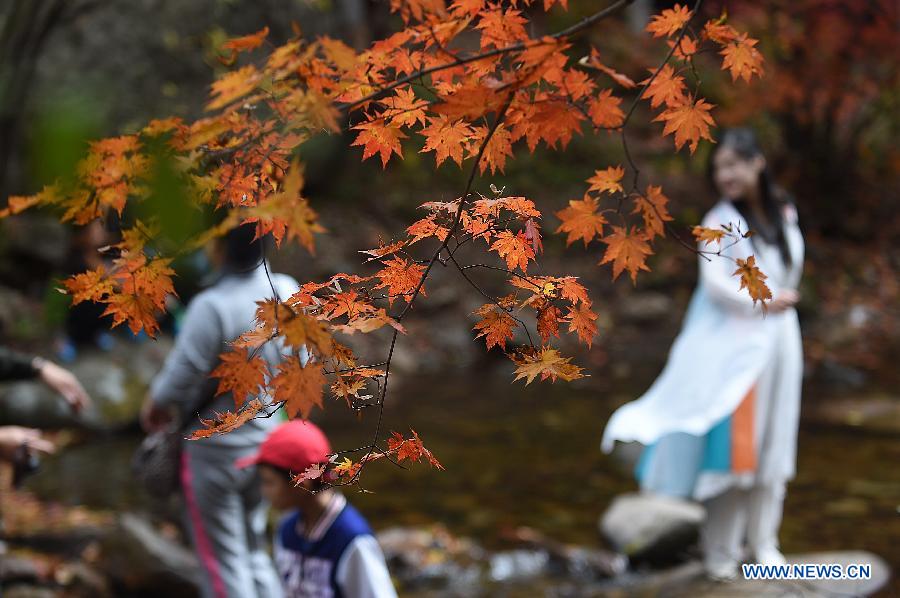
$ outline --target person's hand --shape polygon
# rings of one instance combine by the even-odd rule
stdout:
[[[768,307],[769,310],[775,312],[781,312],[797,304],[800,298],[800,296],[798,292],[792,289],[786,289],[781,291],[769,302]]]
[[[40,430],[16,426],[0,426],[0,459],[11,462],[18,447],[24,444],[31,449],[47,453],[51,453],[55,451],[55,445],[50,441],[42,437]]]
[[[60,394],[76,413],[92,404],[90,398],[81,384],[71,372],[49,361],[41,360],[39,367],[39,377],[45,384]]]
[[[143,402],[140,413],[140,423],[145,432],[152,433],[160,430],[166,427],[173,420],[173,416],[170,410],[159,406],[153,402],[149,395]]]

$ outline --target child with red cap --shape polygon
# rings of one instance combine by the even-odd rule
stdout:
[[[329,443],[323,432],[311,422],[295,419],[276,428],[261,445],[258,454],[237,460],[236,467],[258,466],[264,495],[276,509],[289,511],[278,526],[275,545],[275,564],[282,578],[286,597],[308,598],[395,598],[396,594],[388,572],[383,554],[367,522],[357,510],[336,489],[323,487],[321,480],[306,480],[299,486],[293,485],[292,476],[303,472],[311,465],[327,462],[331,451]]]

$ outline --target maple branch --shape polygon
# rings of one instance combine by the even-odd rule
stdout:
[[[579,33],[635,1],[636,0],[619,0],[613,4],[583,19],[579,22],[567,28],[538,40],[529,40],[529,42],[520,42],[499,48],[460,58],[447,63],[423,69],[403,77],[355,101],[336,105],[337,109],[343,111],[349,111],[359,106],[381,98],[393,89],[430,74],[484,59],[524,50],[528,48],[548,43],[545,39],[555,41]]]
[[[441,252],[448,247],[449,241],[459,227],[465,202],[470,193],[481,160],[488,144],[499,126],[503,121],[512,100],[512,95],[497,114],[493,124],[486,134],[482,142],[471,169],[464,192],[459,199],[459,204],[454,222],[441,244],[435,252],[422,274],[419,281],[405,307],[395,319],[399,323],[411,309],[434,265],[439,259]],[[388,355],[385,364],[384,381],[378,402],[378,418],[370,449],[362,460],[360,468],[348,483],[354,482],[358,484],[362,471],[372,452],[377,446],[377,442],[383,424],[384,404],[387,393],[391,364],[399,332],[395,327],[392,334]]]
[[[668,53],[663,61],[651,76],[645,83],[633,100],[623,120],[620,131],[623,150],[627,161],[633,172],[632,185],[630,191],[635,191],[638,187],[640,170],[631,155],[627,141],[626,126],[634,113],[639,101],[644,95],[646,91],[669,61],[680,44],[690,24],[697,15],[703,0],[696,0],[692,9],[690,18],[685,22]]]
[[[527,326],[524,321],[511,314],[513,308],[504,308],[499,302],[499,300],[493,297],[481,289],[465,272],[465,268],[461,266],[451,253],[449,258],[454,264],[461,275],[473,288],[493,303],[497,307],[522,326],[528,339],[528,344],[534,347],[534,343]]]

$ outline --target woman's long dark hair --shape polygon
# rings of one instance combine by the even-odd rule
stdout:
[[[787,266],[791,265],[791,257],[785,234],[784,219],[784,207],[792,203],[785,192],[774,183],[767,163],[759,175],[758,185],[761,205],[772,228],[765,226],[759,222],[746,199],[733,200],[733,204],[747,222],[755,234],[767,242],[778,246],[783,262]],[[732,150],[741,158],[747,160],[764,155],[753,130],[746,128],[729,128],[722,131],[715,148],[710,154],[707,168],[709,180],[714,184],[714,168],[713,159],[716,152],[726,147]]]

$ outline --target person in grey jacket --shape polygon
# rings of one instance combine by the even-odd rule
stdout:
[[[280,582],[266,549],[265,526],[266,516],[256,468],[241,470],[234,467],[235,460],[255,453],[270,431],[280,422],[276,417],[254,419],[230,433],[185,443],[182,459],[181,479],[191,539],[205,574],[202,596],[220,598],[281,598],[282,592]],[[175,417],[191,419],[185,435],[201,426],[199,420],[234,408],[234,400],[229,392],[211,400],[217,381],[208,377],[219,363],[219,355],[228,349],[228,343],[255,326],[256,302],[271,298],[274,292],[284,301],[300,286],[288,275],[270,274],[264,262],[263,240],[255,239],[255,225],[244,225],[233,230],[217,243],[212,257],[224,274],[214,285],[200,293],[189,304],[174,346],[161,371],[154,379],[142,410],[142,425],[150,432],[164,427]],[[283,358],[281,345],[270,341],[259,350],[272,371]]]

